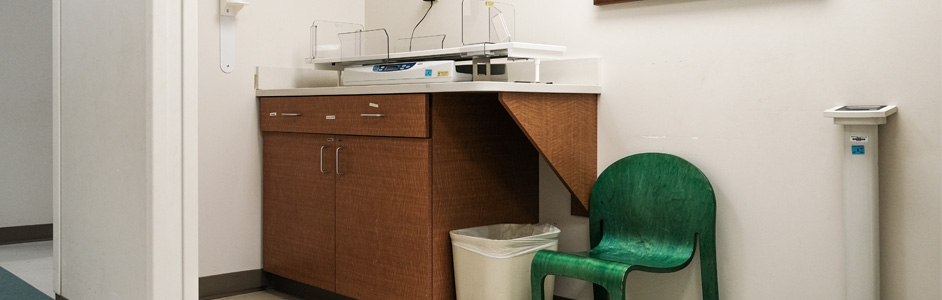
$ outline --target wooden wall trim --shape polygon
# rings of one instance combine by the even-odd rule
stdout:
[[[573,214],[587,216],[591,189],[597,177],[597,105],[598,95],[592,94],[511,93],[500,93],[500,102],[536,148],[546,159],[548,163],[574,197],[586,211],[578,211],[579,206],[573,205]]]
[[[53,239],[53,224],[40,224],[38,225],[32,225],[9,227],[0,228],[0,245],[45,241],[49,241]]]

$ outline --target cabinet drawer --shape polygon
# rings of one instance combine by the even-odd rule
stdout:
[[[260,99],[260,125],[262,131],[296,132],[374,136],[417,137],[429,137],[428,115],[428,96],[424,94],[405,94],[399,95],[335,96],[301,97],[268,97]]]

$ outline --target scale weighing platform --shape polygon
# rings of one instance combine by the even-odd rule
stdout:
[[[559,59],[565,51],[566,47],[516,42],[470,45],[452,48],[395,53],[364,55],[352,57],[338,57],[314,59],[312,61],[318,69],[327,70],[331,69],[341,71],[341,81],[343,86],[438,83],[481,80],[480,76],[473,76],[473,74],[487,74],[486,80],[490,80],[492,74],[497,79],[505,79],[504,68],[491,64],[491,59],[503,58],[509,61],[522,60]],[[471,61],[470,65],[456,66],[456,61]]]

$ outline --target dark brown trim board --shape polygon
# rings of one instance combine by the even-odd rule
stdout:
[[[265,272],[269,281],[271,289],[287,294],[304,299],[313,300],[354,300],[354,299],[296,281],[270,273]]]
[[[62,296],[58,294],[55,295],[55,300],[69,300],[69,299]]]
[[[258,269],[208,276],[199,278],[199,299],[214,299],[257,291],[263,290],[268,287],[268,281],[263,271]]]
[[[354,299],[312,286],[286,278],[266,272],[270,284],[270,288],[277,291],[290,295],[304,299],[313,300],[354,300]],[[559,296],[554,296],[553,300],[574,300]],[[453,299],[454,295],[451,296]]]
[[[260,270],[248,270],[244,271],[203,277],[199,278],[199,300],[215,299],[263,290],[270,288],[280,292],[305,299],[330,300],[353,300],[341,295]],[[554,300],[573,300],[560,296],[554,296]],[[56,300],[69,300],[57,293]]]
[[[594,5],[603,5],[619,3],[626,2],[630,2],[641,1],[639,0],[594,0]]]
[[[0,245],[4,245],[22,243],[53,240],[53,224],[40,224],[38,225],[33,225],[9,227],[0,228]]]

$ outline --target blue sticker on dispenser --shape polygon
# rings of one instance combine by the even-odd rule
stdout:
[[[865,153],[865,146],[863,145],[852,145],[851,150],[852,155],[864,155]]]
[[[432,70],[430,69],[426,69],[425,72],[425,76],[427,77],[431,77],[432,75]]]

